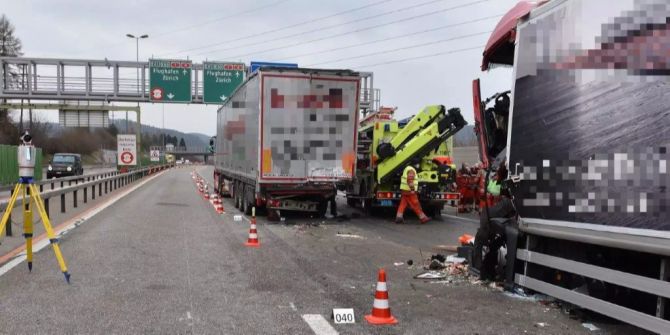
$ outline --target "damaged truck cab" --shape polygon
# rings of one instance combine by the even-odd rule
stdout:
[[[479,79],[473,82],[473,104],[481,159],[486,171],[485,188],[490,182],[502,184],[501,196],[493,200],[485,191],[479,232],[476,239],[472,265],[482,276],[504,278],[508,289],[522,287],[543,293],[656,333],[668,333],[670,329],[670,240],[669,199],[667,195],[670,134],[670,95],[670,57],[667,52],[670,41],[670,9],[666,1],[553,0],[538,3],[522,1],[504,16],[492,34],[484,52],[482,71],[494,65],[512,66],[514,78],[511,91],[482,100]]]

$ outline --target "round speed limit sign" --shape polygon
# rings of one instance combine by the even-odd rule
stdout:
[[[133,154],[130,152],[125,152],[121,154],[121,162],[124,164],[129,164],[133,162],[134,158]]]

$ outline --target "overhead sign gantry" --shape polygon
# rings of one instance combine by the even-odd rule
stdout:
[[[147,62],[61,59],[9,57],[0,57],[0,99],[69,100],[120,102],[220,104],[245,80],[246,68],[243,63],[211,62],[196,65],[189,60],[172,60],[152,59]]]

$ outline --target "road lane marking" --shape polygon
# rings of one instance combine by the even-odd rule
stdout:
[[[453,218],[455,219],[459,219],[465,221],[476,223],[479,223],[479,221],[477,220],[463,217],[446,214],[442,214],[442,216],[447,217]]]
[[[81,214],[62,223],[54,227],[54,231],[59,239],[73,229],[84,223],[96,215],[103,210],[109,207],[130,193],[141,187],[150,181],[165,173],[165,172],[154,175],[126,190],[120,193],[103,203],[86,211]],[[26,259],[25,248],[25,243],[19,247],[0,257],[0,264],[6,263],[0,267],[0,277]],[[46,233],[42,233],[41,235],[33,239],[33,253],[36,253],[50,244],[48,239]]]
[[[318,314],[306,314],[301,316],[316,335],[337,335],[339,334],[328,322],[322,315]]]

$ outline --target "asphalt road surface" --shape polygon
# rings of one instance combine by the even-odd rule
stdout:
[[[522,334],[593,334],[559,309],[504,294],[500,290],[468,281],[423,281],[412,278],[422,270],[416,265],[408,266],[404,263],[411,258],[416,263],[433,252],[431,248],[438,244],[454,244],[460,234],[475,231],[476,222],[450,217],[421,226],[412,218],[404,225],[395,225],[388,218],[317,219],[288,217],[283,224],[272,224],[259,217],[258,226],[261,248],[244,247],[250,224],[246,221],[234,221],[233,217],[240,214],[225,200],[225,215],[216,214],[212,206],[198,195],[188,167],[168,171],[144,182],[118,191],[129,193],[104,209],[98,205],[99,214],[78,221],[79,226],[61,238],[61,246],[72,276],[71,285],[66,284],[48,247],[36,254],[32,274],[22,262],[11,268],[11,261],[0,268],[0,332],[10,334],[63,333],[110,334]],[[392,314],[400,321],[395,326],[370,326],[362,317],[371,312],[378,268],[386,268]],[[356,324],[335,325],[330,318],[332,308],[354,308]],[[636,329],[618,324],[596,323],[600,334],[629,334]],[[211,169],[200,167],[202,175],[211,175]]]

